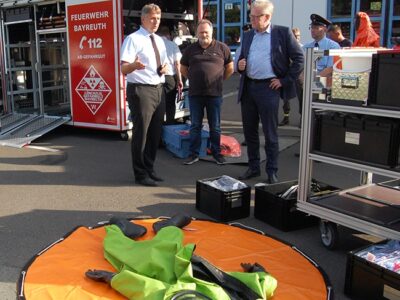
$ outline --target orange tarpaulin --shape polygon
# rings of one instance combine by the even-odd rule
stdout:
[[[240,266],[241,262],[259,263],[278,280],[278,286],[272,299],[277,300],[328,299],[329,295],[325,279],[319,269],[301,254],[290,246],[274,239],[255,232],[224,224],[207,221],[194,220],[184,231],[185,237],[184,243],[196,243],[195,253],[203,257],[225,271],[243,271]],[[22,271],[18,288],[19,297],[29,300],[66,299],[92,300],[117,299],[126,299],[108,285],[87,279],[84,274],[89,269],[95,269],[115,271],[103,256],[103,240],[105,236],[105,231],[103,226],[92,229],[79,227],[64,239],[38,254],[28,267]],[[134,222],[147,227],[148,233],[140,239],[149,239],[155,236],[150,225],[158,219],[133,220]]]

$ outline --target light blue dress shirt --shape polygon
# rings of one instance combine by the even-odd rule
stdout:
[[[324,38],[317,42],[315,40],[311,42],[305,44],[303,47],[304,51],[307,48],[315,48],[315,43],[318,43],[318,49],[321,50],[336,49],[340,49],[340,45],[334,41],[325,37]],[[328,67],[332,67],[333,65],[333,57],[331,56],[323,56],[318,60],[317,65],[317,71],[318,73],[322,71],[324,69]]]
[[[257,32],[256,30],[250,47],[246,65],[246,70],[247,76],[253,79],[265,79],[269,78],[276,77],[273,70],[271,62],[271,25],[263,32]]]

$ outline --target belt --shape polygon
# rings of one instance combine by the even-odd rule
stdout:
[[[158,88],[163,87],[164,83],[160,83],[155,85],[150,84],[138,83],[134,83],[128,82],[128,85],[138,86],[149,87]]]
[[[247,80],[251,82],[260,83],[267,83],[271,81],[271,80],[276,78],[277,77],[273,77],[264,79],[254,79],[247,76],[245,77],[246,79]]]

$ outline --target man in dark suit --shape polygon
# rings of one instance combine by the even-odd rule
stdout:
[[[237,70],[242,74],[239,88],[238,99],[241,104],[243,127],[244,135],[248,145],[248,169],[239,179],[244,180],[254,177],[260,176],[260,158],[259,147],[260,143],[258,129],[260,119],[262,124],[265,140],[267,183],[274,183],[278,182],[277,174],[279,149],[277,132],[279,103],[280,99],[289,99],[296,96],[295,82],[303,69],[304,61],[303,52],[290,29],[286,27],[271,24],[271,19],[273,12],[273,4],[269,1],[254,1],[251,5],[250,19],[251,17],[252,30],[244,34],[242,42],[242,48],[237,66]]]

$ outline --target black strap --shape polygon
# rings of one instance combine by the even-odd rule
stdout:
[[[224,272],[213,265],[203,258],[199,256],[193,254],[191,260],[193,272],[194,277],[208,281],[213,282],[221,286],[229,296],[233,300],[255,300],[260,299],[260,295],[256,294],[255,292],[242,282],[234,277]]]

